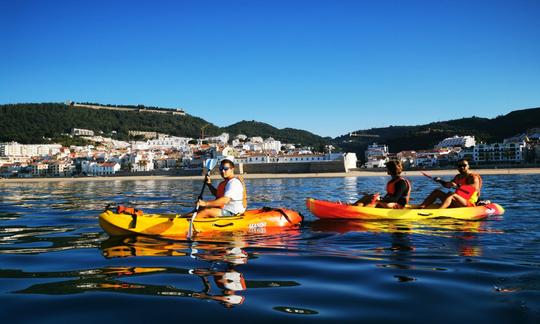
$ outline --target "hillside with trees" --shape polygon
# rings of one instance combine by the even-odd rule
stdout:
[[[184,115],[178,115],[130,111],[124,111],[75,107],[59,103],[30,103],[28,104],[16,104],[0,105],[0,142],[16,141],[22,144],[59,142],[63,144],[84,143],[83,141],[77,141],[61,134],[69,134],[73,128],[80,128],[92,130],[98,135],[110,136],[115,131],[114,138],[124,140],[130,139],[128,132],[133,130],[157,132],[177,136],[199,138],[203,127],[205,136],[216,136],[226,131],[232,136],[243,134],[250,136],[272,137],[285,143],[291,143],[318,147],[330,142],[331,138],[323,138],[309,132],[290,128],[278,129],[270,125],[253,121],[249,122],[245,121],[223,128],[218,127],[202,119],[188,114]],[[106,107],[119,107],[110,105],[99,105]],[[161,109],[157,107],[150,108]]]
[[[60,103],[29,103],[0,105],[0,142],[15,141],[23,144],[59,142],[65,145],[85,142],[64,136],[74,128],[89,129],[108,137],[114,131],[114,138],[125,140],[130,139],[127,133],[131,130],[159,132],[176,136],[199,138],[203,127],[206,136],[216,136],[225,131],[232,136],[243,134],[249,137],[258,136],[265,138],[271,137],[282,142],[310,146],[321,152],[326,144],[332,144],[337,148],[345,151],[358,153],[358,157],[362,159],[366,146],[374,142],[388,145],[391,151],[430,149],[444,138],[456,135],[472,135],[476,137],[477,142],[496,142],[536,127],[540,127],[540,108],[534,108],[514,111],[492,119],[476,117],[464,118],[413,126],[394,126],[355,131],[353,137],[349,134],[334,138],[324,137],[302,130],[290,128],[279,129],[263,122],[251,121],[243,121],[221,128],[195,116],[130,111],[102,110],[70,106]]]
[[[454,120],[435,122],[424,125],[410,126],[393,126],[382,128],[374,128],[366,130],[358,130],[346,135],[341,136],[334,139],[334,145],[340,146],[343,150],[358,153],[358,158],[363,158],[364,152],[368,145],[375,142],[388,145],[391,152],[397,152],[405,150],[414,150],[431,149],[443,139],[448,137],[470,135],[475,136],[477,142],[484,142],[489,143],[502,141],[504,139],[524,132],[528,129],[540,127],[540,108],[531,108],[512,112],[492,119],[476,117],[464,118]]]
[[[98,136],[101,132],[107,136],[115,130],[117,139],[128,139],[129,130],[146,131],[153,131],[177,136],[194,137],[199,137],[201,127],[209,123],[200,118],[188,115],[183,116],[153,113],[107,110],[98,110],[86,108],[73,107],[58,103],[42,103],[40,104],[24,104],[0,105],[0,141],[16,141],[23,144],[34,143],[48,143],[47,138],[55,139],[64,134],[69,133],[74,128],[80,128],[94,130]],[[216,136],[221,131],[213,124],[205,128],[205,133]]]

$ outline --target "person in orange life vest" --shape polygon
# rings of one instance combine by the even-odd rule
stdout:
[[[231,160],[225,159],[221,161],[219,169],[221,175],[224,180],[219,184],[217,188],[212,185],[210,177],[208,175],[205,179],[206,184],[216,199],[209,201],[199,200],[198,203],[199,207],[203,207],[203,209],[199,211],[197,216],[201,218],[228,216],[231,216],[243,213],[246,209],[247,205],[246,192],[244,183],[238,178],[234,176],[234,164]]]
[[[417,208],[425,208],[434,203],[438,198],[442,203],[439,208],[458,207],[466,207],[475,206],[479,198],[482,181],[480,175],[474,173],[470,171],[468,161],[465,159],[460,159],[457,163],[459,173],[449,182],[443,180],[437,177],[434,180],[446,188],[456,188],[456,192],[448,192],[446,193],[438,189],[434,190]]]
[[[409,200],[411,188],[410,181],[400,176],[403,169],[402,163],[399,161],[389,161],[386,165],[388,175],[392,177],[387,184],[387,194],[381,199],[379,199],[378,194],[372,195],[366,195],[354,203],[355,206],[364,206],[386,208],[404,208]]]

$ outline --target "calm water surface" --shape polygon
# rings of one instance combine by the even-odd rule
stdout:
[[[263,234],[240,237],[225,236],[204,242],[171,241],[144,237],[110,238],[99,228],[97,217],[107,203],[129,204],[150,212],[182,212],[190,209],[179,204],[191,204],[200,190],[201,181],[176,181],[168,180],[0,184],[0,312],[3,322],[87,322],[106,321],[137,323],[145,322],[226,321],[265,322],[282,321],[335,322],[392,322],[453,323],[457,322],[536,323],[540,322],[540,175],[484,176],[483,196],[506,207],[504,216],[478,222],[469,222],[441,219],[416,223],[378,222],[319,222],[307,210],[304,203],[306,197],[353,202],[361,192],[383,191],[387,177],[304,179],[259,179],[246,181],[251,207],[285,207],[297,210],[307,217],[302,228],[275,235]],[[437,186],[424,177],[411,177],[414,187],[413,202],[418,202]]]

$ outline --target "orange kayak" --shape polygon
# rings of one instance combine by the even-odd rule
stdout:
[[[476,220],[485,218],[489,216],[502,215],[504,211],[503,207],[495,203],[490,203],[482,206],[455,208],[439,209],[416,209],[412,206],[408,208],[400,209],[394,209],[353,206],[339,202],[333,202],[308,198],[306,201],[307,208],[317,217],[321,219],[350,219],[373,220],[391,219],[406,220],[419,220],[432,218],[445,217],[467,220]]]
[[[226,232],[257,233],[275,233],[287,228],[298,227],[303,220],[303,216],[292,210],[280,208],[262,208],[260,209],[248,210],[244,213],[239,215],[227,217],[196,219],[193,223],[193,228],[197,235],[213,234]],[[133,235],[134,234],[180,238],[186,238],[189,228],[190,218],[185,218],[172,214],[146,214],[142,213],[137,215],[126,213],[118,213],[115,211],[107,210],[99,215],[99,222],[101,227],[111,236]]]

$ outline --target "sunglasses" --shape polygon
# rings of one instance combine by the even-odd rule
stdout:
[[[459,164],[458,167],[460,168],[464,167],[462,168],[469,166],[466,164]]]
[[[222,171],[227,171],[232,168],[228,167],[221,167],[220,165],[219,170]]]

